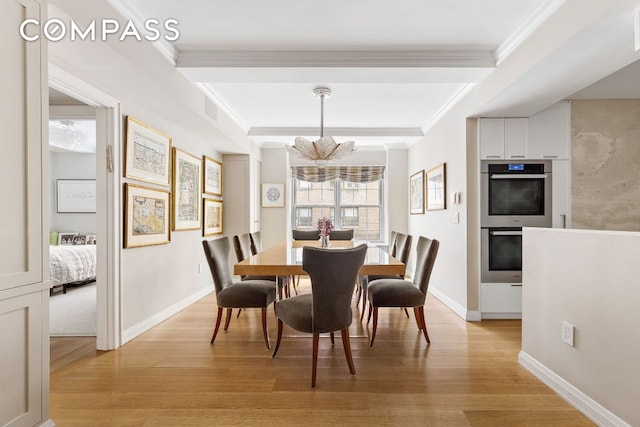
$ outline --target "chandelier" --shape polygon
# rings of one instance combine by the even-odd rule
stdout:
[[[297,137],[293,146],[287,146],[289,153],[303,159],[314,161],[318,166],[322,167],[332,160],[336,160],[350,155],[354,150],[354,142],[350,141],[338,144],[331,136],[324,136],[323,128],[324,102],[325,97],[330,97],[331,93],[330,89],[324,87],[314,88],[314,95],[320,98],[321,105],[320,128],[320,138],[314,142],[301,137]]]

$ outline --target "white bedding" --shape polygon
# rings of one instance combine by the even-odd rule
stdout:
[[[60,246],[50,246],[50,277],[54,285],[58,285],[87,280],[95,278],[96,274],[96,245],[62,245]]]

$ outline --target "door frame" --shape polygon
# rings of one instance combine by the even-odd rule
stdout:
[[[121,295],[120,288],[121,282],[120,253],[122,234],[120,191],[122,187],[120,170],[122,123],[120,102],[116,99],[50,62],[48,83],[50,87],[60,91],[96,109],[96,189],[97,193],[96,226],[96,237],[98,242],[97,261],[97,315],[96,346],[98,350],[112,350],[121,346],[122,325],[121,320]]]

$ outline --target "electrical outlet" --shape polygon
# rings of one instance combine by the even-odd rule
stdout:
[[[564,320],[562,324],[563,342],[566,344],[572,347],[574,346],[574,333],[575,329],[574,325],[571,324],[565,321]]]

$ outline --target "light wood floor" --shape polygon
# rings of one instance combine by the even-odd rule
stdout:
[[[328,338],[321,339],[320,346],[317,389],[310,389],[311,339],[286,328],[277,358],[273,360],[263,341],[258,310],[247,310],[238,318],[233,318],[228,332],[221,331],[214,346],[209,344],[215,318],[215,296],[211,294],[116,351],[96,352],[94,338],[51,338],[51,418],[60,426],[344,426],[593,426],[589,420],[518,365],[517,356],[521,342],[521,321],[501,321],[465,322],[432,296],[427,297],[426,318],[432,344],[428,347],[418,331],[412,313],[409,320],[400,309],[381,309],[378,333],[374,349],[367,348],[366,329],[356,320],[351,327],[351,343],[357,375],[349,374],[339,335],[333,348]],[[276,322],[270,309],[269,327],[273,345],[276,337]]]

